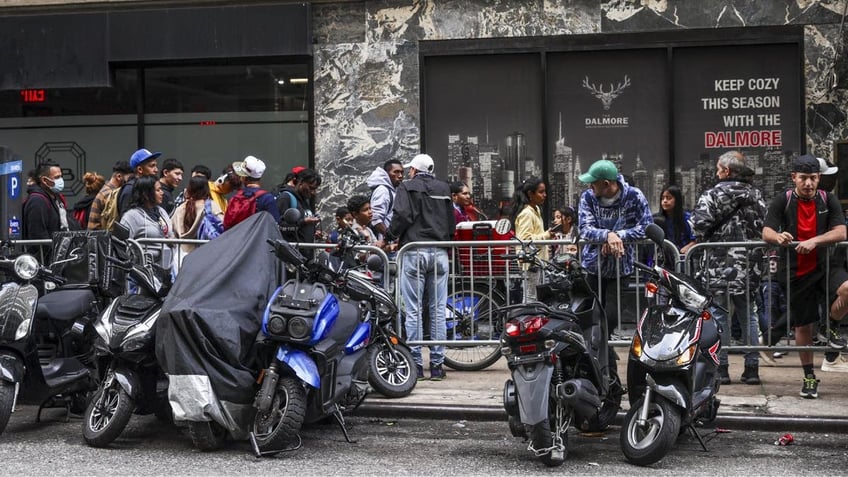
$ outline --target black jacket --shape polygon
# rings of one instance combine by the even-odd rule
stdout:
[[[31,191],[24,204],[22,215],[22,238],[26,240],[45,239],[51,239],[53,233],[61,230],[61,223],[59,215],[59,207],[57,203],[57,199],[51,196],[40,188],[36,188]],[[73,220],[73,216],[69,219]]]
[[[454,234],[455,222],[449,184],[435,178],[433,175],[419,172],[411,179],[402,183],[398,186],[394,202],[392,219],[388,233],[388,238],[393,239],[397,238],[401,246],[411,242],[422,241],[450,241]]]

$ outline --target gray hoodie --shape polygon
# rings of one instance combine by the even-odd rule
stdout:
[[[388,230],[393,214],[392,209],[396,190],[388,174],[383,168],[378,166],[370,175],[366,182],[369,187],[372,191],[370,202],[372,213],[371,225],[374,227],[382,223]]]

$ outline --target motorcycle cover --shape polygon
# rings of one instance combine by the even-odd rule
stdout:
[[[277,225],[269,213],[261,212],[254,215],[186,256],[175,282],[163,304],[156,326],[156,357],[169,379],[169,399],[176,421],[214,421],[226,428],[236,438],[245,438],[252,414],[258,368],[254,361],[254,344],[261,325],[262,313],[282,274],[282,267],[272,254],[268,241],[282,238]]]

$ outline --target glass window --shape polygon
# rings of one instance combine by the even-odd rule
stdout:
[[[152,68],[145,69],[145,112],[150,113],[252,112],[259,111],[308,111],[308,70],[305,64],[291,65],[239,65]]]

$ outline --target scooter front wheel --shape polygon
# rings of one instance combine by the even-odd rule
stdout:
[[[680,409],[661,396],[655,396],[653,401],[649,403],[647,421],[643,424],[638,423],[639,414],[644,402],[644,396],[634,403],[627,414],[621,428],[620,441],[623,453],[629,462],[642,466],[650,465],[662,459],[668,452],[674,444],[678,436],[681,422]]]
[[[93,447],[106,447],[120,435],[130,420],[135,404],[133,400],[120,385],[117,381],[113,381],[108,387],[100,387],[86,409],[83,418],[83,437],[87,444]]]
[[[287,449],[290,443],[296,441],[305,417],[306,405],[306,393],[300,382],[289,377],[279,379],[270,408],[264,412],[260,411],[256,413],[252,429],[258,451],[262,455],[273,455]]]
[[[379,393],[390,398],[399,398],[409,395],[415,387],[417,382],[413,357],[410,351],[403,345],[394,346],[386,342],[382,342],[368,350],[368,382]]]
[[[15,385],[10,382],[0,380],[0,435],[4,431],[9,421],[13,408],[15,397]]]

